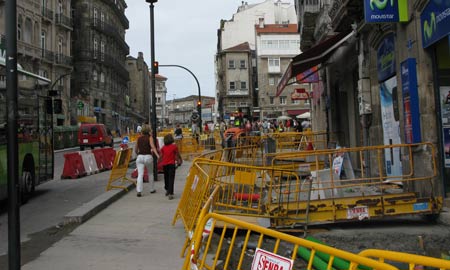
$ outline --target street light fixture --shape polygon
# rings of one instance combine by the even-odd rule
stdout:
[[[159,0],[147,0],[145,1],[151,5],[149,5],[150,11],[150,36],[151,58],[151,84],[152,88],[151,93],[151,120],[150,118],[152,129],[152,135],[154,139],[157,139],[156,105],[156,88],[155,75],[156,71],[155,62],[154,34],[154,4]],[[154,181],[156,181],[158,176],[157,167],[157,161],[156,157],[153,161],[153,173]]]

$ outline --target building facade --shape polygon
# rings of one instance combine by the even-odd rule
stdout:
[[[127,116],[130,120],[131,127],[135,130],[137,126],[148,121],[149,117],[150,91],[151,87],[150,83],[150,79],[148,71],[149,69],[144,59],[143,53],[139,52],[137,58],[130,56],[127,57],[126,64],[126,68],[129,73],[130,79],[128,86],[130,94],[130,105],[127,111]]]
[[[283,24],[296,23],[296,15],[294,7],[290,2],[268,0],[258,4],[249,4],[245,1],[238,7],[237,12],[233,15],[231,20],[221,20],[218,35],[217,51],[215,59],[217,110],[220,118],[227,120],[237,115],[253,120],[259,118],[261,110],[258,104],[258,92],[259,88],[257,74],[256,38],[255,25],[259,25],[259,19],[263,19],[267,24]]]
[[[414,155],[423,160],[438,159],[438,165],[435,189],[439,195],[444,195],[450,191],[450,184],[449,125],[447,98],[450,88],[449,72],[450,64],[449,34],[450,30],[449,2],[418,0],[404,2],[400,1],[390,1],[388,9],[371,9],[379,14],[370,15],[370,1],[318,1],[316,9],[307,6],[311,1],[297,0],[296,6],[299,13],[298,18],[308,18],[300,32],[302,36],[302,47],[311,49],[304,51],[304,55],[312,55],[311,50],[319,51],[320,82],[314,85],[312,105],[313,113],[313,128],[317,130],[328,130],[332,140],[346,147],[425,142],[433,143],[437,151],[427,148],[417,149]],[[407,161],[403,161],[400,154],[393,154],[388,162],[398,167],[392,169],[407,170],[408,166]],[[433,169],[416,163],[419,173],[430,174]],[[414,187],[417,192],[430,190],[430,185]],[[389,9],[399,12],[392,15],[388,14]],[[393,18],[389,21],[380,21],[379,18]],[[352,160],[355,166],[362,165],[356,160]]]
[[[297,31],[297,24],[265,24],[263,19],[260,19],[260,23],[255,26],[256,36],[256,43],[258,74],[260,118],[265,119],[276,118],[280,116],[289,116],[293,117],[309,111],[309,98],[302,99],[297,97],[297,91],[303,90],[306,96],[309,92],[308,85],[302,85],[297,83],[286,86],[282,95],[277,96],[277,86],[284,72],[287,68],[292,58],[300,53],[300,37]]]
[[[191,117],[194,111],[198,111],[197,110],[198,95],[191,95],[186,97],[175,99],[177,98],[167,101],[167,109],[168,127],[172,127],[178,124],[184,127],[190,127],[191,121]],[[213,121],[214,106],[215,102],[215,98],[207,96],[201,96],[202,108],[202,121]]]
[[[129,47],[125,41],[125,32],[129,24],[124,12],[127,6],[124,0],[74,0],[73,5],[74,22],[73,45],[74,69],[71,83],[72,87],[71,99],[74,104],[71,114],[75,118],[82,116],[91,116],[96,118],[98,123],[103,123],[112,130],[122,129],[129,125],[127,115],[127,109],[130,105],[128,84],[129,74],[125,66],[126,57],[129,53]]]
[[[56,92],[54,98],[58,98],[62,99],[62,112],[55,115],[54,121],[55,125],[69,125],[74,122],[69,113],[72,108],[71,99],[71,87],[70,83],[72,68],[72,56],[71,58],[73,24],[72,17],[72,8],[71,1],[65,0],[29,1],[17,0],[17,63],[21,65],[25,70],[38,74],[51,80],[53,88]],[[5,31],[5,1],[0,1],[0,17],[1,49],[4,50],[4,46],[6,40]],[[4,51],[2,51],[2,55],[4,58]]]

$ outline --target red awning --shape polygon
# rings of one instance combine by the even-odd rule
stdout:
[[[301,73],[306,71],[311,68],[320,64],[327,60],[331,55],[332,51],[333,52],[347,40],[354,35],[355,31],[349,31],[340,33],[329,38],[300,54],[294,57],[282,77],[277,87],[277,91],[276,96],[279,96],[284,89],[287,84],[288,84],[289,80]]]
[[[287,110],[287,114],[290,115],[292,115],[296,116],[310,111],[309,109],[300,109],[296,110]]]

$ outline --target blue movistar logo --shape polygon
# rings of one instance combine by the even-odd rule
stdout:
[[[424,40],[427,41],[431,38],[436,29],[436,16],[434,12],[433,11],[430,15],[430,20],[424,20],[423,26]]]

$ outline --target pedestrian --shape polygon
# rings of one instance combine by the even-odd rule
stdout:
[[[164,145],[161,149],[161,163],[163,167],[164,177],[164,186],[166,191],[165,195],[169,197],[167,198],[171,201],[174,197],[174,186],[175,174],[176,166],[180,166],[182,163],[182,159],[177,146],[174,142],[174,139],[171,133],[164,136]]]
[[[177,124],[174,132],[175,138],[176,139],[178,140],[183,138],[182,130],[179,124]]]
[[[146,124],[142,126],[141,132],[141,136],[137,140],[136,145],[135,152],[137,156],[136,161],[136,165],[138,172],[137,182],[136,189],[138,198],[142,196],[143,186],[144,170],[146,166],[147,169],[149,182],[150,184],[150,193],[156,193],[155,186],[153,176],[153,159],[152,152],[159,160],[159,155],[154,139],[151,134],[151,130],[150,126]]]

